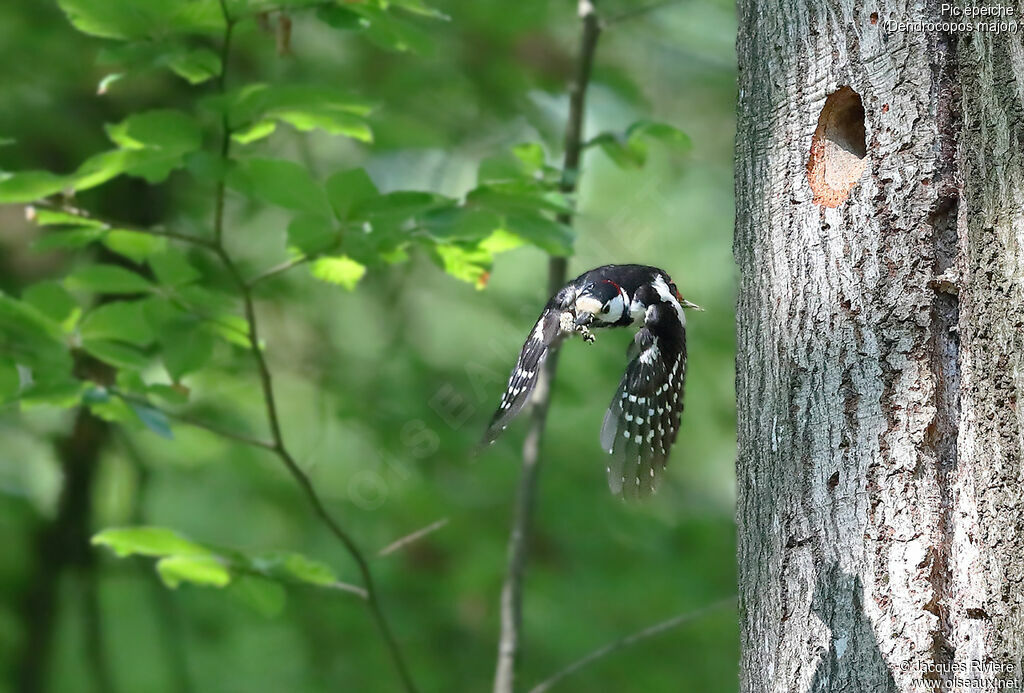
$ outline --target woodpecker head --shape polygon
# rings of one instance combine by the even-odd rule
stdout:
[[[587,326],[596,320],[600,323],[608,324],[618,322],[626,316],[629,307],[628,298],[619,285],[609,280],[604,280],[585,285],[578,295],[575,301],[575,321],[577,325]]]

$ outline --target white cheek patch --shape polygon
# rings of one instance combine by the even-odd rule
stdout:
[[[624,308],[624,303],[621,293],[608,303],[609,308],[607,312],[603,312],[603,305],[595,316],[603,322],[608,323],[617,322],[622,316]]]

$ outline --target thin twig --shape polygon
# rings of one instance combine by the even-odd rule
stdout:
[[[408,545],[441,528],[448,524],[448,518],[443,518],[423,528],[392,542],[377,553],[378,557],[384,557]]]
[[[188,415],[169,411],[158,407],[148,400],[114,388],[110,388],[110,392],[128,403],[149,408],[167,417],[196,428],[202,429],[220,437],[232,440],[248,446],[274,451],[276,447],[274,443],[254,438],[241,434],[222,429],[199,419],[194,418]]]
[[[65,213],[85,220],[102,224],[105,230],[124,230],[181,241],[213,250],[214,244],[209,240],[204,238],[167,230],[160,228],[144,227],[104,218],[77,208],[44,200],[40,200],[29,206]]]
[[[522,603],[523,578],[528,550],[528,538],[540,468],[540,450],[544,432],[552,385],[556,374],[559,352],[555,347],[548,356],[532,395],[533,410],[523,450],[523,469],[516,500],[512,527],[509,538],[507,570],[502,590],[500,607],[501,627],[493,691],[497,693],[513,693],[521,645]],[[586,94],[592,72],[595,53],[601,27],[593,0],[578,0],[578,12],[581,22],[580,47],[576,74],[569,91],[569,110],[565,136],[565,148],[560,187],[562,192],[570,195],[577,190],[582,144]],[[549,294],[553,295],[565,284],[567,268],[566,258],[551,257],[549,261],[548,282]],[[566,224],[572,223],[571,214],[559,215],[559,222]]]
[[[225,29],[221,47],[221,67],[218,79],[218,90],[221,95],[226,93],[229,68],[230,54],[234,23],[229,13],[225,0],[219,0],[220,7],[225,23]],[[220,244],[222,239],[225,199],[225,181],[222,175],[216,184],[213,232],[215,244]],[[229,109],[225,108],[222,115],[220,148],[219,153],[221,160],[226,162],[229,156],[232,133],[229,118]]]
[[[638,642],[695,620],[715,610],[735,603],[736,597],[732,596],[693,611],[684,613],[651,626],[608,644],[591,652],[530,689],[529,693],[544,693],[564,679],[595,661]]]
[[[252,287],[261,282],[305,263],[310,262],[313,258],[307,255],[305,255],[291,259],[269,268],[261,272],[246,280],[247,286]]]

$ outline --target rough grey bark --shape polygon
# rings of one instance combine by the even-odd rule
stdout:
[[[1024,429],[1017,403],[1024,381],[1024,33],[886,31],[885,21],[941,20],[938,3],[801,0],[739,0],[736,260],[739,266],[737,392],[739,413],[738,500],[742,691],[920,691],[922,677],[950,690],[958,679],[994,678],[1021,687],[1024,585],[1024,490],[1021,486]],[[863,101],[864,150],[857,149],[856,109],[822,114],[827,98],[849,86]],[[990,661],[989,670],[959,670],[973,659]],[[843,174],[855,175],[847,200]]]

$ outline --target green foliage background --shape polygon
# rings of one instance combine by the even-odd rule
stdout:
[[[550,416],[526,592],[524,682],[534,682],[602,643],[734,593],[733,285],[732,257],[733,4],[723,0],[675,3],[610,26],[602,36],[588,103],[587,134],[622,133],[636,121],[670,123],[690,136],[687,152],[661,138],[622,148],[621,137],[587,150],[579,197],[571,275],[610,261],[660,265],[706,313],[691,314],[687,412],[661,493],[645,505],[625,504],[607,494],[598,430],[625,363],[628,334],[601,334],[593,347],[574,341],[565,348]],[[261,282],[256,289],[267,358],[277,383],[286,440],[336,516],[371,556],[392,540],[441,519],[448,524],[408,547],[372,561],[386,609],[423,691],[471,691],[490,687],[498,627],[497,603],[517,479],[522,422],[478,459],[470,454],[496,404],[513,359],[545,300],[546,254],[567,242],[553,227],[521,224],[526,244],[490,257],[493,246],[459,245],[480,218],[430,220],[452,246],[350,247],[348,254],[379,259],[359,267],[305,264]],[[434,6],[449,19],[392,8],[393,24],[367,13],[369,27],[353,30],[346,15],[292,11],[291,56],[254,20],[237,25],[228,85],[313,85],[358,97],[376,109],[280,118],[273,135],[233,147],[248,157],[288,159],[298,170],[275,174],[269,198],[306,171],[316,180],[363,167],[380,193],[415,189],[460,200],[477,185],[479,166],[519,165],[509,151],[525,142],[541,145],[546,163],[557,168],[578,30],[573,1],[438,0]],[[157,416],[116,409],[120,400],[21,405],[14,396],[0,408],[0,691],[16,691],[15,673],[25,655],[25,595],[48,568],[36,552],[40,535],[54,519],[66,471],[59,442],[68,436],[78,405],[120,421],[102,446],[86,533],[140,523],[170,528],[202,544],[227,546],[249,555],[285,550],[325,563],[342,581],[359,582],[352,560],[314,517],[278,460],[266,453]],[[284,587],[251,577],[226,586],[183,585],[169,592],[156,579],[151,558],[120,559],[97,545],[94,560],[65,565],[58,579],[49,691],[97,691],[96,657],[109,661],[116,691],[388,691],[398,689],[366,611],[353,596],[312,586]],[[0,170],[48,170],[67,177],[87,158],[116,146],[132,150],[146,123],[103,129],[136,113],[194,106],[214,94],[218,31],[204,33],[206,0],[193,0],[199,34],[178,47],[161,44],[159,16],[117,13],[108,32],[152,34],[146,46],[130,56],[114,50],[125,45],[76,31],[56,1],[10,0],[0,5],[0,48],[6,75],[0,85]],[[26,300],[38,282],[57,281],[91,314],[74,329],[130,343],[138,315],[97,314],[90,287],[107,286],[111,276],[94,277],[96,264],[149,263],[162,285],[167,277],[202,276],[202,286],[222,290],[217,268],[199,253],[163,254],[128,233],[106,243],[52,249],[55,232],[27,221],[23,205],[0,206],[0,287],[6,297]],[[596,664],[561,684],[560,691],[736,690],[737,622],[727,608]],[[169,405],[223,428],[267,438],[258,383],[249,354],[223,335],[160,339],[167,353],[136,367],[145,383],[171,383],[173,375],[188,402]],[[186,170],[165,171],[153,160],[96,187],[84,186],[74,205],[136,225],[209,233],[214,175],[209,160],[192,159]],[[315,244],[319,226],[308,218],[296,231],[295,213],[317,213],[316,199],[270,199],[260,191],[258,163],[247,180],[228,180],[225,243],[249,274],[288,260],[289,238]],[[170,118],[151,123],[162,155],[194,137],[215,151],[216,108],[196,133]],[[606,17],[644,4],[604,1]],[[91,0],[60,3],[74,18]],[[51,307],[63,299],[36,289],[38,302]],[[88,586],[96,585],[99,611],[89,611]],[[102,3],[112,11],[138,5],[134,0]]]

